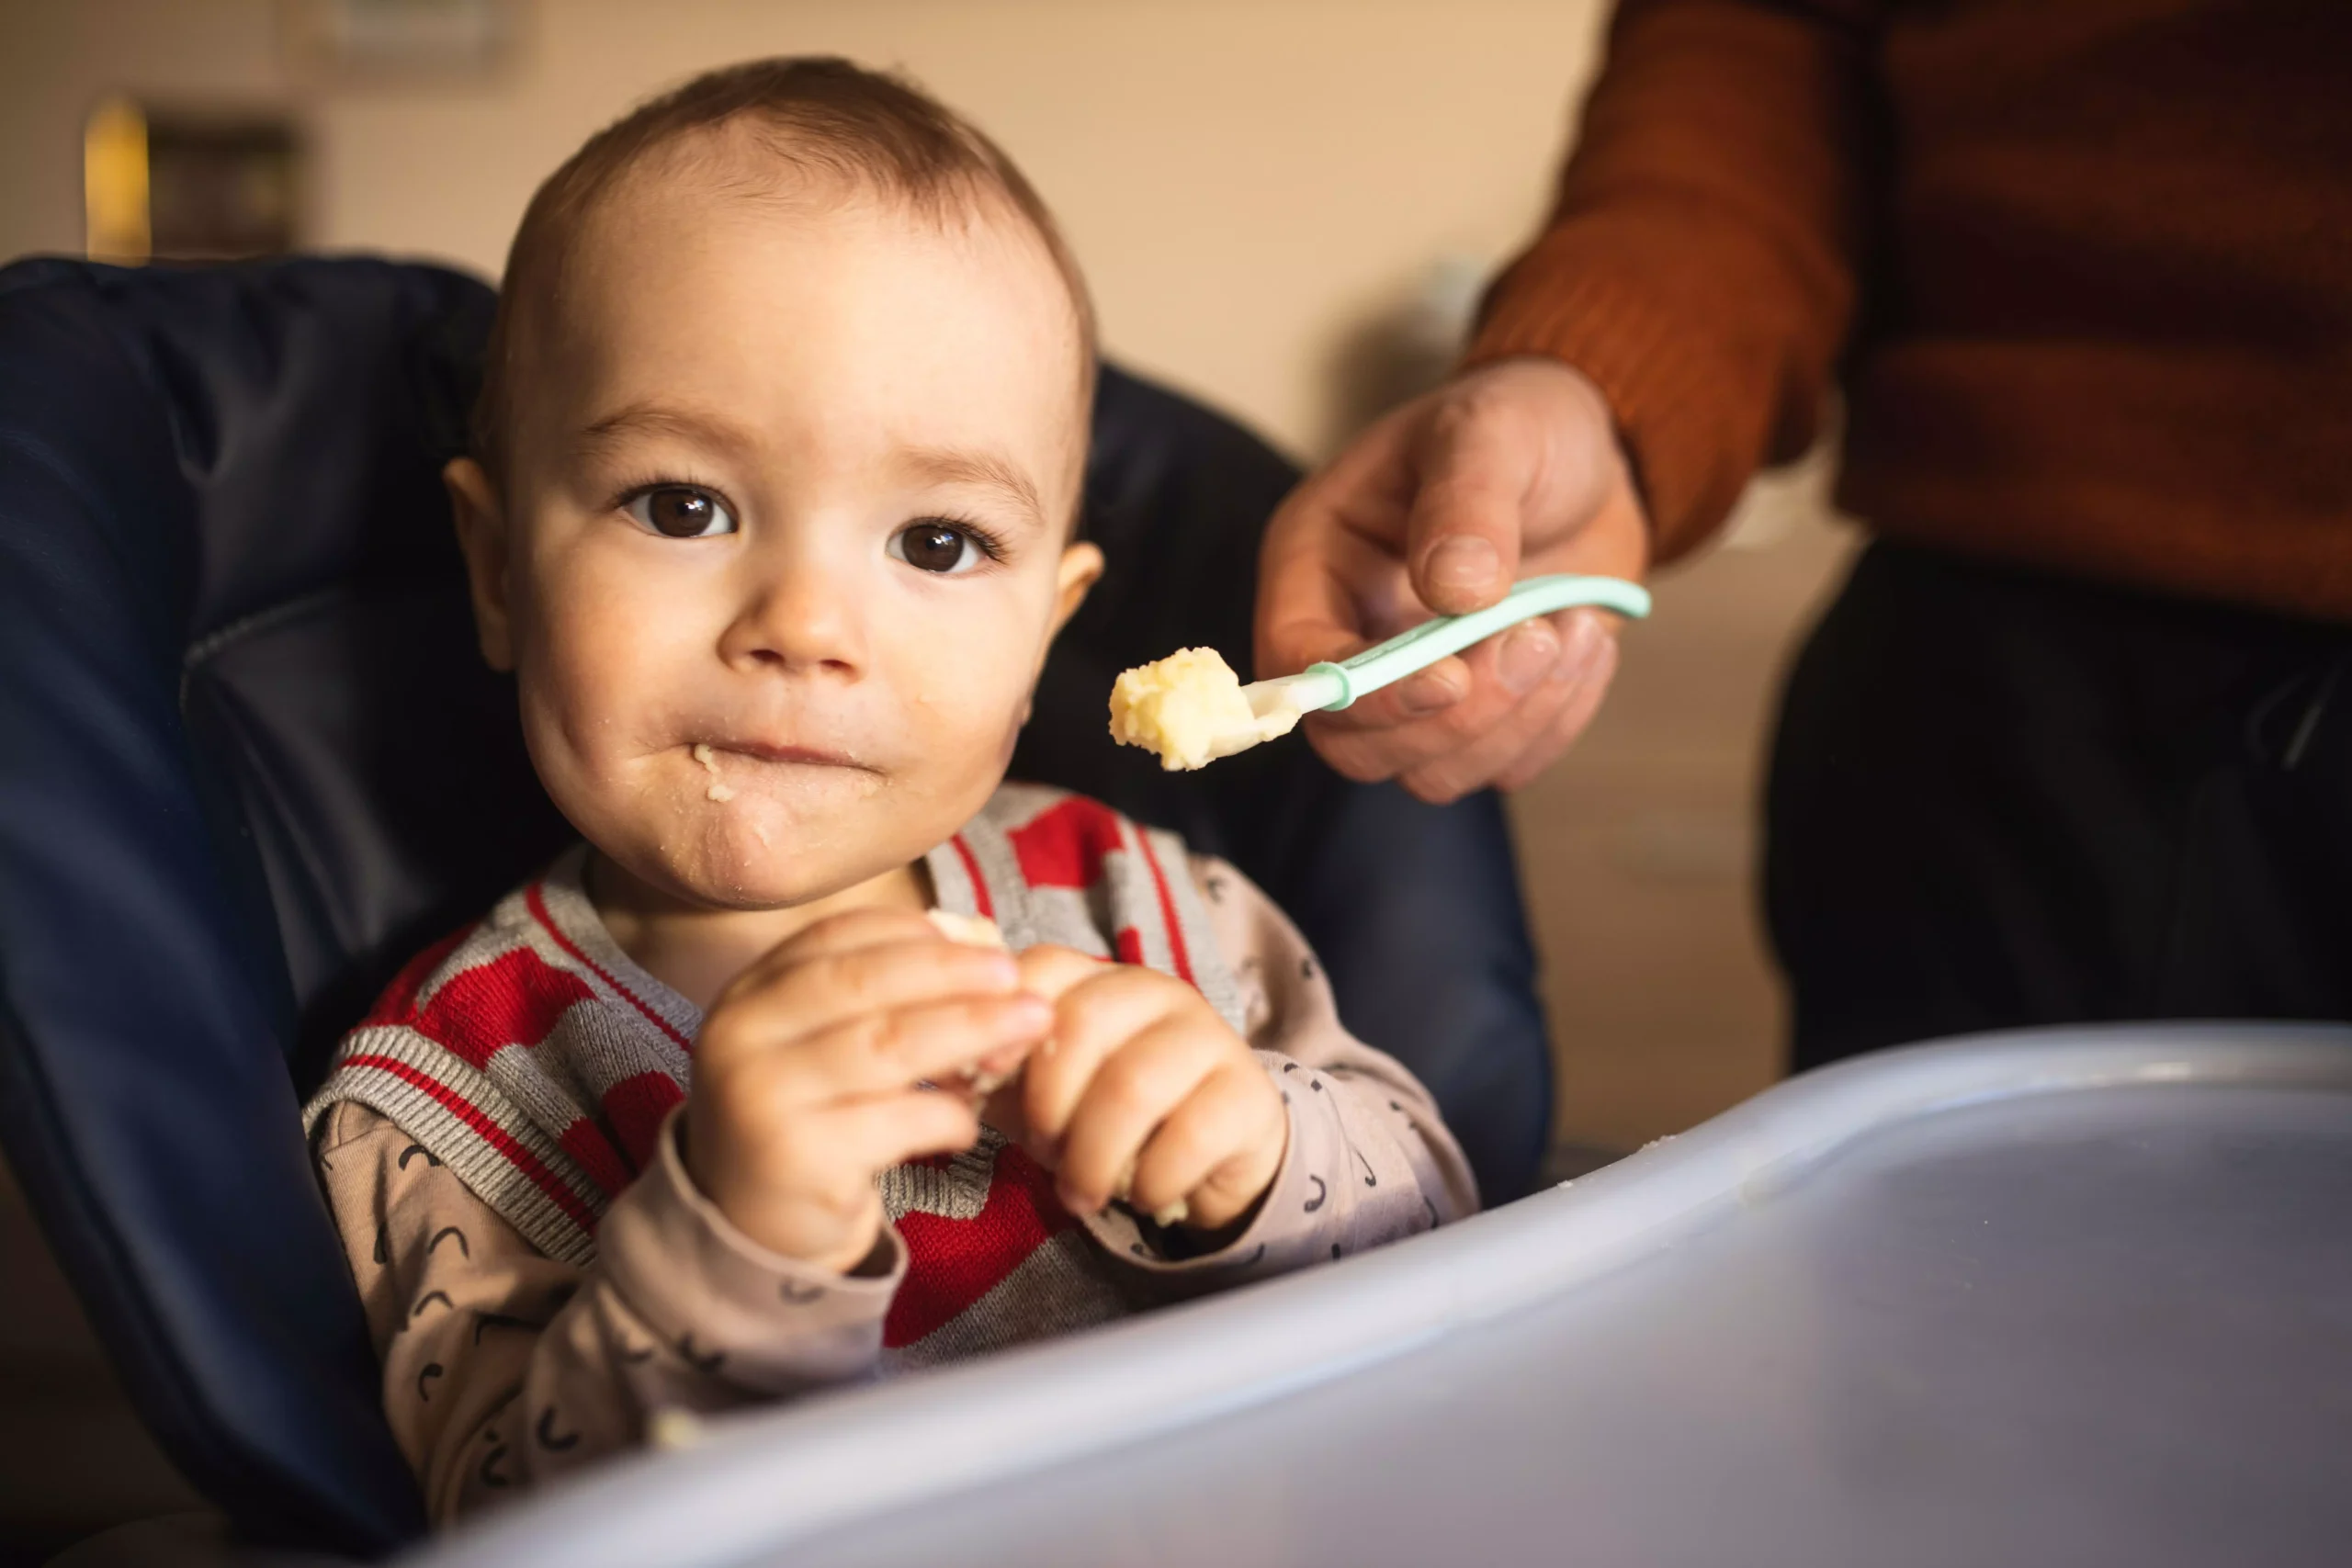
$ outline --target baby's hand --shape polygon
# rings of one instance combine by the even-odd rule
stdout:
[[[1224,1229],[1246,1214],[1273,1179],[1286,1150],[1289,1122],[1278,1091],[1247,1045],[1191,985],[1149,968],[1103,963],[1064,948],[1039,946],[1022,953],[1019,963],[1025,989],[1054,1001],[1051,1042],[1028,1056],[1021,1102],[1033,1153],[1057,1170],[1060,1199],[1074,1213],[1096,1213],[1116,1196],[1163,1224],[1183,1223],[1203,1230]]]
[[[846,1272],[870,1255],[885,1221],[874,1177],[906,1159],[968,1148],[978,1137],[978,1115],[966,1094],[917,1087],[972,1070],[1010,1073],[1045,1036],[1054,1018],[1047,1002],[1024,992],[1012,953],[953,942],[921,914],[864,909],[821,920],[754,964],[729,986],[706,1018],[695,1050],[694,1081],[686,1113],[685,1163],[695,1182],[749,1238],[777,1253]]]

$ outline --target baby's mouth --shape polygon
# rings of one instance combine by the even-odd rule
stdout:
[[[774,744],[750,739],[728,739],[703,743],[695,748],[697,755],[707,750],[714,755],[731,752],[760,761],[849,768],[870,772],[877,771],[848,753],[803,745]]]
[[[690,755],[711,777],[704,795],[707,800],[723,804],[735,798],[739,792],[720,771],[719,757],[726,753],[744,761],[775,766],[836,769],[879,778],[882,771],[847,753],[805,745],[771,743],[755,739],[735,739],[714,742],[695,742]]]

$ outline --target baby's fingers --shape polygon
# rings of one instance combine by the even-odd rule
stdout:
[[[1060,993],[1050,1038],[1027,1060],[1023,1089],[1024,1116],[1033,1153],[1050,1165],[1059,1163],[1056,1147],[1102,1062],[1142,1031],[1163,1021],[1185,997],[1170,989],[1182,984],[1150,971],[1086,961],[1085,980]]]
[[[1193,1020],[1175,1019],[1159,1023],[1129,1039],[1098,1066],[1068,1124],[1057,1173],[1057,1187],[1064,1204],[1074,1213],[1097,1213],[1114,1198],[1125,1196],[1143,1145],[1161,1121],[1200,1086],[1226,1056]]]
[[[1210,1075],[1159,1126],[1137,1156],[1129,1200],[1137,1211],[1168,1223],[1182,1222],[1204,1229],[1219,1229],[1238,1220],[1263,1192],[1279,1169],[1287,1146],[1288,1121],[1279,1094],[1257,1060],[1229,1062]]]
[[[1018,953],[1016,963],[1022,988],[1052,1001],[1058,1001],[1067,992],[1108,974],[1108,961],[1066,947],[1051,944],[1038,944]]]
[[[944,940],[944,932],[927,916],[910,910],[892,908],[862,908],[827,917],[772,948],[741,972],[729,990],[743,990],[764,985],[779,974],[815,959],[845,953],[866,948]]]
[[[1011,996],[1020,981],[1012,956],[1001,952],[952,943],[930,931],[912,940],[829,953],[770,972],[756,983],[733,985],[706,1020],[697,1049],[697,1061],[726,1059],[825,1032],[882,1012],[947,999]]]
[[[984,1064],[991,1072],[1007,1073],[1052,1029],[1051,1006],[1033,995],[956,998],[853,1017],[817,1033],[795,1051],[785,1095],[805,1100],[843,1100],[907,1089],[922,1079],[942,1080]]]
[[[926,1156],[957,1153],[971,1147],[981,1134],[978,1112],[961,1097],[935,1090],[910,1089],[835,1105],[818,1114],[811,1130],[830,1145],[842,1169],[854,1169],[870,1190],[872,1174]]]

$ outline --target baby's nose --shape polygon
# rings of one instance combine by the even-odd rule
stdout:
[[[854,675],[863,671],[866,648],[864,621],[854,585],[839,581],[837,574],[805,570],[780,574],[758,585],[728,632],[720,651],[729,661],[770,666],[791,671]]]

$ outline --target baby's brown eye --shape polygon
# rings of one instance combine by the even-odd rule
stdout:
[[[707,491],[686,486],[658,486],[640,493],[629,501],[625,510],[644,526],[669,538],[693,538],[734,532],[735,521],[724,504]]]
[[[980,554],[965,530],[944,524],[925,521],[905,527],[894,537],[892,553],[920,570],[939,574],[951,574],[977,563]]]

